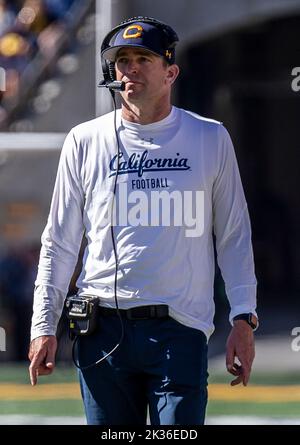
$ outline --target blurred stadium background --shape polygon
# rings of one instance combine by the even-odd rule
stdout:
[[[102,38],[111,27],[128,17],[136,15],[152,16],[167,22],[177,30],[180,38],[177,52],[181,73],[174,92],[174,104],[222,121],[232,135],[251,215],[258,287],[259,311],[261,326],[257,333],[257,354],[249,388],[229,388],[230,376],[226,374],[224,354],[226,338],[230,328],[227,321],[228,308],[221,275],[217,272],[215,287],[216,315],[216,331],[210,341],[210,397],[207,420],[208,424],[300,424],[300,353],[292,350],[292,329],[300,325],[299,272],[300,249],[299,150],[300,93],[292,90],[292,69],[300,65],[300,0],[163,0],[0,0],[0,61],[1,75],[5,71],[5,89],[1,79],[0,85],[0,328],[0,424],[83,424],[84,420],[75,371],[72,367],[69,342],[64,318],[59,323],[58,369],[53,376],[42,378],[36,388],[29,387],[27,371],[27,355],[33,288],[40,246],[40,236],[46,221],[62,141],[72,126],[111,110],[110,94],[96,88],[101,76],[99,52]],[[76,274],[80,266],[80,260],[70,286],[70,292],[74,291]]]

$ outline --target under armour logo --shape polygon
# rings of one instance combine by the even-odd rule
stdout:
[[[150,144],[151,144],[155,141],[153,140],[155,139],[151,138],[146,139],[148,138],[142,138],[143,144],[147,144],[145,143]]]

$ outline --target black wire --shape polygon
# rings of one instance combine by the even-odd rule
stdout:
[[[114,128],[117,144],[117,165],[113,188],[113,196],[111,210],[111,236],[112,242],[115,261],[114,289],[114,295],[115,303],[117,314],[119,318],[121,327],[121,334],[118,343],[107,354],[97,361],[85,366],[80,366],[76,359],[75,354],[75,346],[77,343],[79,336],[75,337],[72,349],[72,358],[74,363],[77,368],[81,370],[85,370],[95,366],[102,362],[116,350],[121,344],[123,340],[124,336],[124,325],[121,313],[119,308],[117,296],[117,280],[118,268],[119,264],[114,231],[114,208],[116,196],[117,180],[118,179],[119,167],[120,145],[116,119],[117,115],[117,110],[116,106],[115,93],[114,91],[110,89],[114,107]]]

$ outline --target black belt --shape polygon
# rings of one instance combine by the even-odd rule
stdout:
[[[132,308],[126,310],[122,309],[119,310],[121,315],[130,320],[150,319],[167,317],[169,312],[167,305],[149,305],[145,306],[140,306]],[[110,316],[117,315],[117,309],[105,307],[100,306],[100,314],[106,316]]]

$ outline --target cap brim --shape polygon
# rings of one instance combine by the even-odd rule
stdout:
[[[121,48],[141,48],[157,56],[162,57],[164,57],[162,55],[151,50],[147,47],[142,45],[118,45],[120,46],[115,46],[111,48],[109,48],[103,51],[102,56],[106,59],[112,62],[114,62],[118,52]]]

